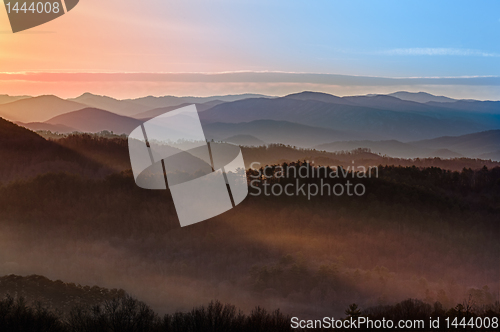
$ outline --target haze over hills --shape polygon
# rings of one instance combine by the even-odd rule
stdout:
[[[210,132],[216,140],[239,135],[250,135],[266,143],[283,143],[306,147],[333,142],[360,141],[392,141],[408,142],[445,136],[457,136],[500,128],[500,102],[443,99],[426,93],[406,93],[402,91],[387,95],[378,95],[339,97],[330,94],[306,91],[278,98],[250,94],[206,97],[151,97],[123,100],[88,93],[70,100],[63,100],[54,96],[43,96],[18,100],[0,106],[0,115],[34,130],[47,130],[65,133],[76,130],[93,132],[105,130],[121,133],[126,133],[140,122],[180,107],[195,103],[203,123],[229,123],[236,124],[261,120],[285,121],[291,130],[291,123],[308,126],[304,131],[312,134],[300,144],[298,139],[289,139],[297,134],[290,130],[285,136],[283,126],[262,122],[247,125],[219,127],[222,133]],[[444,148],[431,149],[424,151],[401,151],[392,147],[380,150],[394,153],[398,151],[398,156],[415,155],[426,156]],[[95,111],[70,114],[76,111],[88,108],[89,103]],[[337,132],[327,140],[324,128]],[[396,97],[417,99],[423,102],[403,100]],[[5,100],[18,97],[0,96]],[[450,149],[452,154],[461,152]],[[113,113],[101,113],[95,109]],[[264,133],[269,130],[277,133]],[[339,131],[345,136],[338,136]],[[159,104],[163,107],[153,108]],[[123,116],[127,113],[133,117]],[[447,102],[426,101],[438,100]],[[64,114],[68,117],[57,117]]]
[[[0,95],[0,105],[3,104],[10,103],[18,100],[30,98],[32,97],[28,96],[11,96],[3,94],[4,95]]]
[[[458,100],[450,98],[443,96],[436,96],[428,93],[422,92],[415,93],[403,91],[399,91],[394,93],[389,94],[387,95],[395,97],[403,100],[412,101],[420,103],[437,102],[443,103],[448,102],[454,102]]]
[[[320,150],[324,150],[328,152],[349,151],[356,149],[363,148],[369,149],[374,153],[399,158],[404,158],[429,157],[433,154],[434,150],[424,147],[417,147],[410,144],[401,142],[396,140],[391,140],[375,141],[366,140],[362,141],[341,141],[318,145],[315,148]]]
[[[118,115],[114,113],[99,109],[93,108],[85,108],[80,110],[57,116],[45,122],[52,125],[62,125],[77,129],[78,131],[94,133],[104,131],[104,130],[111,131],[117,134],[128,134],[143,122],[129,117]]]
[[[347,99],[329,94],[320,92],[306,91],[287,95],[285,98],[305,101],[306,100],[312,100],[321,102],[337,104],[342,105],[349,105],[354,106],[356,105]]]
[[[30,130],[35,131],[49,131],[53,133],[59,133],[64,134],[69,133],[76,132],[79,130],[64,125],[58,124],[53,124],[42,122],[33,122],[27,123],[17,122],[15,123]]]
[[[254,120],[256,121],[237,123],[224,123],[220,122],[214,123],[204,123],[203,128],[207,139],[222,140],[228,137],[240,135],[249,135],[254,137],[267,143],[280,143],[288,145],[303,147],[311,147],[316,145],[334,140],[349,139],[359,139],[367,135],[357,132],[347,132],[325,128],[314,127],[286,121],[264,120]]]
[[[427,105],[450,109],[455,111],[459,111],[475,113],[480,113],[500,115],[500,101],[487,101],[465,100],[461,100],[454,102],[450,103],[446,103],[428,102]]]
[[[106,110],[118,114],[123,115],[130,116],[137,113],[145,111],[150,109],[150,107],[136,103],[132,101],[128,100],[120,100],[106,96],[95,95],[90,93],[86,93],[76,98],[68,99],[68,100],[77,102],[91,107]]]
[[[222,141],[242,146],[263,146],[267,144],[267,143],[251,135],[247,135],[239,134],[241,135],[236,135],[223,139]]]
[[[205,108],[210,105],[214,106],[223,102],[228,102],[250,98],[258,98],[256,97],[271,98],[269,96],[254,94],[228,95],[224,96],[198,97],[188,97],[166,96],[158,97],[150,96],[133,99],[128,99],[120,100],[106,96],[97,95],[90,93],[84,93],[81,96],[67,100],[78,102],[88,106],[105,110],[121,115],[132,116],[139,118],[144,116],[138,114],[155,109],[166,108],[168,112],[173,107],[178,107],[179,105],[192,104],[206,104]]]
[[[367,148],[376,153],[392,157],[403,158],[425,158],[432,157],[449,158],[464,157],[500,161],[500,157],[498,153],[500,145],[500,130],[492,130],[488,131],[454,137],[448,136],[427,140],[404,143],[396,140],[376,141],[342,141],[319,145],[315,147],[320,150],[324,150],[330,152],[345,151],[349,151],[360,148]]]
[[[480,132],[461,136],[451,137],[441,137],[433,139],[411,142],[412,146],[423,147],[433,149],[448,149],[472,158],[477,158],[482,155],[497,152],[500,148],[500,130],[492,130],[490,131]]]
[[[241,94],[237,95],[212,96],[208,97],[194,97],[190,96],[182,97],[170,96],[156,97],[150,96],[141,98],[133,99],[129,99],[126,101],[132,101],[136,103],[147,106],[151,109],[165,107],[174,106],[186,103],[192,104],[197,103],[201,104],[217,100],[224,102],[231,102],[251,98],[275,98],[270,96],[258,94]]]
[[[53,117],[63,114],[81,109],[86,107],[86,105],[71,101],[68,101],[52,95],[43,95],[45,96],[34,97],[20,100],[6,104],[0,105],[0,116],[11,121],[19,121],[24,123],[33,122],[43,122]]]
[[[192,103],[184,103],[179,105],[159,108],[156,108],[148,111],[133,115],[134,118],[139,119],[149,119],[160,115],[173,110],[187,106],[192,105]],[[218,100],[213,100],[203,103],[195,103],[198,112],[202,112],[225,102]]]
[[[426,138],[434,138],[446,135],[459,135],[500,128],[500,117],[491,114],[465,113],[456,114],[448,109],[437,110],[428,105],[403,101],[393,97],[382,96],[374,97],[355,97],[344,99],[352,103],[357,102],[357,106],[342,104],[327,103],[310,99],[312,94],[307,92],[309,100],[297,100],[297,96],[272,99],[249,99],[218,105],[200,114],[203,121],[208,122],[218,122],[235,123],[266,119],[280,121],[288,121],[306,125],[350,132],[364,132],[367,139],[394,139],[404,141],[411,141]],[[411,105],[412,109],[405,111],[396,111],[396,104],[404,104]],[[394,110],[381,109],[381,104],[385,104]],[[358,106],[373,104],[377,107]],[[320,94],[321,99],[325,98],[324,94]]]

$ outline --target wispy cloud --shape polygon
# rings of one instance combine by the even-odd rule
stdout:
[[[318,84],[344,86],[385,86],[430,84],[435,85],[455,85],[500,86],[500,76],[439,77],[377,77],[311,73],[289,72],[278,72],[266,71],[262,72],[248,71],[235,71],[237,72],[193,73],[126,73],[122,72],[96,73],[71,73],[49,72],[22,72],[0,73],[0,81],[44,82],[49,83],[74,82],[140,82],[144,83],[165,82],[192,83],[293,83]]]
[[[419,55],[436,56],[470,56],[493,57],[500,57],[500,54],[494,53],[485,52],[480,50],[469,49],[449,48],[398,48],[378,52],[378,54],[391,55],[406,55],[415,56]]]

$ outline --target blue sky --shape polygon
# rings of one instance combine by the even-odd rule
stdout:
[[[252,60],[247,65],[261,69],[397,77],[410,76],[453,76],[500,75],[500,1],[214,1],[206,1],[200,12],[196,11],[194,19],[209,25],[211,21],[217,28],[229,30],[223,37],[231,39],[232,43],[220,42],[225,47],[235,47],[245,51]]]
[[[213,73],[243,71],[269,71],[387,77],[435,77],[500,76],[500,1],[331,1],[211,0],[151,0],[145,1],[123,0],[84,0],[67,15],[34,29],[16,34],[10,33],[6,14],[0,9],[0,72],[34,72],[153,73],[164,72],[189,73],[198,72]],[[361,93],[360,89],[341,87],[337,90],[305,85],[284,89],[247,84],[226,92],[265,92],[278,94],[309,88],[340,94]],[[500,93],[497,83],[468,93],[466,98],[493,98]],[[425,91],[458,96],[467,90],[462,86],[459,93],[450,88]],[[203,91],[197,88],[190,94],[224,93],[224,88],[210,89],[205,87]],[[183,90],[179,88],[174,93],[189,93],[192,85]],[[13,82],[0,83],[0,88],[8,88]],[[85,84],[70,93],[85,89]]]

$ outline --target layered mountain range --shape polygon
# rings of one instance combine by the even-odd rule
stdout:
[[[370,148],[374,153],[402,158],[435,157],[449,158],[466,157],[500,160],[500,101],[457,100],[425,93],[413,93],[401,91],[388,95],[373,95],[340,97],[325,93],[303,92],[280,97],[247,94],[241,95],[205,97],[182,97],[166,96],[121,100],[87,93],[77,98],[65,100],[54,96],[0,96],[0,116],[35,131],[42,130],[61,133],[110,131],[116,134],[126,134],[145,121],[159,115],[190,104],[196,104],[207,139],[222,140],[250,146],[278,143],[305,148],[314,148],[333,152],[358,148]]]

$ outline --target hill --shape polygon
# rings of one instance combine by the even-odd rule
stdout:
[[[192,103],[184,103],[179,105],[159,108],[156,108],[148,111],[133,115],[134,118],[144,120],[152,118],[173,110],[187,106],[192,105]],[[195,103],[198,112],[202,112],[207,110],[213,107],[223,103],[225,103],[219,100],[212,100],[214,101],[209,101],[205,103]]]
[[[498,150],[493,152],[482,154],[478,157],[485,160],[487,160],[500,161],[500,150]]]
[[[4,95],[0,95],[0,104],[5,104],[13,102],[18,100],[32,98],[29,96],[13,96],[2,94]]]
[[[404,100],[416,102],[421,103],[436,102],[445,103],[450,102],[454,102],[457,100],[443,96],[436,96],[428,93],[422,92],[415,93],[404,91],[399,91],[388,95],[394,97]]]
[[[200,117],[205,122],[217,122],[234,123],[264,120],[287,121],[309,126],[320,127],[347,132],[361,132],[366,133],[364,139],[378,140],[385,139],[394,139],[402,141],[412,141],[424,138],[433,138],[445,135],[461,135],[500,127],[500,117],[492,118],[488,115],[476,114],[470,116],[462,112],[456,114],[448,109],[431,111],[431,106],[410,102],[405,102],[410,108],[404,110],[389,110],[376,108],[391,104],[396,109],[403,102],[395,97],[380,97],[357,99],[346,99],[359,104],[355,106],[351,105],[329,103],[313,100],[298,100],[294,98],[259,99],[249,99],[221,104],[201,113]],[[373,107],[361,106],[362,105],[373,105]]]
[[[250,94],[203,97],[187,97],[165,96],[159,97],[149,96],[140,98],[120,100],[106,96],[102,96],[84,92],[81,96],[67,100],[81,103],[96,108],[112,112],[120,115],[131,116],[138,119],[145,118],[151,118],[155,116],[180,107],[190,104],[200,104],[199,111],[205,110],[211,107],[224,102],[240,100],[250,98],[263,97],[270,98],[264,95]]]
[[[310,147],[337,139],[352,138],[352,139],[366,137],[365,134],[357,132],[350,132],[310,126],[286,121],[264,120],[256,120],[251,122],[231,123],[224,123],[220,122],[214,123],[204,123],[203,128],[207,139],[222,140],[225,138],[238,135],[249,135],[268,143],[279,143],[304,147]]]
[[[421,158],[430,157],[434,150],[424,147],[417,147],[410,144],[401,142],[396,140],[374,141],[365,140],[363,141],[341,141],[318,145],[315,148],[319,150],[324,150],[329,152],[348,151],[361,148],[368,148],[373,152],[378,154],[385,155],[397,158]]]
[[[217,296],[221,301],[236,303],[246,311],[258,304],[268,307],[279,305],[286,313],[307,315],[340,314],[353,301],[365,307],[379,303],[382,294],[388,304],[403,298],[425,298],[430,303],[438,301],[448,308],[463,300],[472,285],[492,287],[498,283],[498,225],[500,168],[452,172],[437,168],[403,167],[379,167],[378,178],[348,180],[366,185],[367,194],[359,197],[320,195],[309,198],[303,195],[255,195],[255,188],[250,188],[252,194],[236,208],[205,222],[180,229],[169,191],[144,190],[137,187],[129,171],[99,180],[91,180],[64,175],[48,175],[20,183],[0,187],[0,207],[2,232],[0,269],[14,273],[52,275],[79,283],[125,288],[164,312],[190,309],[196,304]],[[269,180],[296,186],[296,179],[307,188],[309,184],[321,184],[318,176],[303,178],[291,175],[285,178]],[[277,158],[280,147],[252,150],[266,152],[269,157]],[[344,183],[345,179],[328,178],[324,183],[333,184]],[[353,154],[338,155],[351,165]],[[361,151],[360,156],[369,157],[369,152]],[[308,163],[293,163],[308,168]],[[254,178],[257,170],[247,173]]]
[[[43,122],[53,117],[69,112],[75,111],[86,107],[86,105],[70,101],[67,101],[52,95],[34,97],[20,100],[6,104],[0,105],[0,116],[11,121],[18,121],[26,123],[33,122]]]
[[[448,103],[428,102],[427,104],[431,106],[436,106],[441,108],[445,108],[462,111],[462,112],[483,113],[500,115],[500,101],[485,101],[465,100],[461,100],[456,102]]]
[[[128,117],[123,116],[104,110],[93,108],[86,108],[58,116],[45,122],[52,125],[62,125],[76,129],[82,132],[89,132],[94,133],[104,131],[104,130],[111,131],[118,134],[129,134],[134,129],[142,123],[141,121]]]
[[[338,104],[343,105],[349,105],[354,106],[355,104],[351,102],[347,99],[329,94],[325,93],[309,91],[305,91],[303,92],[286,95],[285,98],[299,100],[312,100],[321,102]]]
[[[448,149],[461,154],[461,155],[474,158],[478,158],[486,154],[495,153],[498,149],[500,145],[500,130],[491,130],[467,135],[457,136],[447,136],[429,140],[423,140],[410,143],[414,146],[438,150],[441,149]]]
[[[132,101],[148,107],[151,109],[158,108],[173,106],[177,106],[183,104],[200,104],[215,101],[230,102],[252,98],[273,98],[268,96],[257,94],[241,94],[239,95],[225,95],[221,96],[199,97],[192,97],[188,96],[184,97],[168,96],[157,97],[151,96],[134,99],[129,99],[126,101]]]
[[[426,158],[400,158],[380,155],[366,148],[360,148],[355,150],[349,151],[328,152],[328,151],[313,149],[299,149],[287,146],[276,144],[271,144],[267,146],[253,147],[243,147],[242,150],[246,165],[249,168],[252,162],[257,162],[262,165],[307,160],[317,165],[330,166],[352,166],[353,162],[357,165],[362,165],[366,167],[381,165],[386,166],[388,165],[406,167],[437,167],[448,170],[455,171],[460,171],[467,167],[477,171],[485,166],[488,168],[500,167],[500,162],[494,161],[477,159],[465,158],[457,158],[449,159],[451,156],[441,157],[436,157],[432,156],[434,151],[431,151],[430,156]],[[440,151],[444,155],[453,153],[450,152]]]
[[[85,93],[80,96],[72,99],[68,99],[68,100],[84,104],[90,107],[105,110],[121,115],[130,116],[137,113],[150,109],[148,106],[142,105],[133,101],[129,100],[120,100],[106,96],[95,95],[90,93]]]
[[[48,310],[57,310],[67,314],[73,307],[81,305],[88,306],[98,305],[110,300],[117,298],[122,298],[127,295],[124,290],[110,289],[103,288],[96,286],[84,286],[71,283],[65,283],[60,280],[52,281],[45,277],[38,275],[31,275],[26,277],[15,275],[8,275],[0,277],[0,299],[2,299],[7,295],[18,298],[22,297],[26,300],[28,304],[34,306],[37,301],[41,302]]]
[[[49,172],[66,172],[74,174],[85,175],[89,177],[101,177],[110,174],[111,170],[103,166],[96,162],[86,158],[76,151],[63,147],[55,142],[46,140],[32,131],[0,118],[0,182],[5,183],[10,181],[31,178]]]
[[[239,134],[241,135],[236,135],[223,139],[222,141],[231,143],[236,144],[242,146],[262,146],[267,144],[263,141],[251,135],[243,135]]]
[[[428,140],[424,140],[405,143],[396,140],[376,141],[341,141],[318,145],[314,148],[331,152],[344,151],[348,151],[360,148],[367,148],[375,153],[398,158],[425,158],[429,157],[452,158],[457,158],[461,157],[500,160],[495,157],[500,145],[500,130],[482,132],[459,136],[446,136]]]
[[[35,131],[49,131],[55,133],[62,133],[60,134],[76,132],[77,130],[73,128],[64,125],[56,124],[51,124],[43,122],[33,122],[27,123],[17,122],[15,123],[30,130]]]

